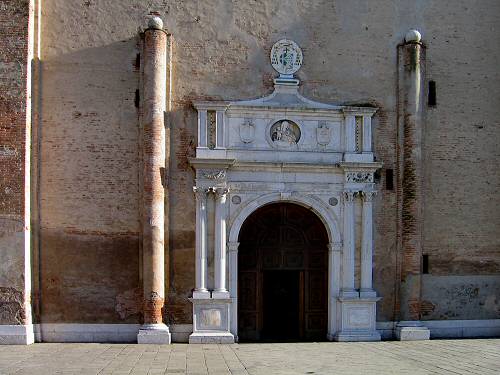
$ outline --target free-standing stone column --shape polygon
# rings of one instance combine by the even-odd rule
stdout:
[[[372,284],[373,251],[373,233],[372,200],[376,193],[375,191],[364,191],[362,194],[362,236],[361,259],[361,281],[360,296],[361,298],[368,297],[376,297],[376,294],[373,289]]]
[[[228,189],[226,188],[219,188],[215,190],[215,244],[214,248],[215,256],[215,287],[211,297],[215,298],[229,298],[229,293],[226,287],[226,200]]]
[[[400,309],[400,323],[395,335],[402,340],[429,339],[429,330],[420,324],[422,236],[423,210],[422,179],[422,132],[424,124],[424,107],[423,103],[424,85],[425,50],[421,42],[421,34],[415,30],[410,30],[405,37],[405,43],[400,46],[399,61],[399,98],[400,108],[398,129],[400,146],[399,163],[401,170],[399,188],[399,201],[401,213],[399,248],[401,252],[401,280],[399,301]]]
[[[355,243],[354,232],[355,228],[354,205],[354,201],[356,194],[354,191],[344,191],[343,201],[344,203],[344,225],[343,230],[344,234],[342,268],[342,297],[359,297],[354,287],[354,271],[355,249]]]
[[[165,170],[165,131],[164,116],[166,105],[167,62],[166,58],[167,44],[167,37],[163,29],[163,23],[159,17],[153,17],[149,22],[144,38],[144,56],[143,81],[144,85],[143,116],[143,215],[142,219],[143,231],[143,303],[144,323],[139,332],[138,337],[138,343],[170,343],[170,335],[168,327],[163,323],[162,312],[165,296],[164,249],[164,227],[165,193],[162,180]]]
[[[195,255],[195,289],[193,293],[193,298],[210,298],[210,293],[207,288],[207,189],[203,188],[195,187],[193,189],[196,199],[196,232]]]

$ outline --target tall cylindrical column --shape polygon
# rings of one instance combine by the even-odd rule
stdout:
[[[193,293],[193,298],[210,298],[210,293],[207,288],[207,189],[203,188],[195,187],[193,189],[196,199],[196,232],[195,255],[195,289]]]
[[[355,231],[354,201],[356,193],[352,191],[344,191],[343,199],[344,207],[344,223],[343,230],[344,234],[342,266],[342,296],[347,297],[357,297],[358,295],[354,287],[354,283],[355,237],[354,239]]]
[[[215,256],[215,287],[211,297],[215,298],[229,298],[229,293],[226,287],[226,200],[228,189],[226,188],[217,188],[215,191],[215,244],[214,248]]]
[[[400,275],[401,279],[399,298],[399,321],[396,331],[396,337],[403,340],[429,339],[430,331],[419,322],[421,315],[421,277],[423,222],[423,199],[422,139],[424,123],[424,107],[423,103],[424,93],[425,48],[421,42],[421,34],[415,30],[410,30],[406,35],[404,44],[400,46],[398,63],[399,63],[398,99],[399,103],[398,126],[398,167],[400,172],[398,176],[398,202],[399,212],[398,249],[401,255]]]
[[[162,313],[165,296],[164,251],[164,223],[165,195],[162,177],[165,171],[165,134],[164,113],[166,109],[166,100],[167,66],[166,62],[167,38],[161,19],[154,17],[150,21],[144,36],[143,99],[142,117],[143,125],[143,205],[142,209],[143,261],[143,302],[144,324],[139,333],[138,341],[144,343],[156,342],[169,343],[170,337],[167,326],[163,324]],[[151,333],[143,332],[148,330],[163,331]]]
[[[400,128],[402,147],[402,153],[400,157],[402,170],[400,186],[401,221],[401,249],[402,255],[400,297],[400,320],[409,321],[415,321],[420,319],[421,269],[423,208],[422,181],[422,132],[424,123],[423,108],[424,80],[423,76],[424,62],[424,48],[420,41],[420,34],[413,29],[407,35],[401,50],[400,73],[400,102],[402,113]]]
[[[375,191],[364,191],[362,194],[362,235],[361,258],[361,268],[360,297],[375,297],[376,293],[373,291],[372,282],[373,254],[373,231],[372,200],[376,193]]]

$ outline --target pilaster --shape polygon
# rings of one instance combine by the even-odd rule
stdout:
[[[355,228],[354,205],[354,200],[357,194],[358,193],[354,191],[347,190],[343,192],[344,215],[343,230],[344,235],[342,263],[342,280],[341,295],[346,298],[354,298],[358,297],[358,294],[354,287],[354,270],[355,266],[354,262],[355,258]]]
[[[376,297],[376,293],[373,289],[372,284],[373,254],[373,225],[372,206],[372,202],[376,194],[376,191],[361,191],[362,205],[362,234],[361,257],[360,298],[369,297]]]

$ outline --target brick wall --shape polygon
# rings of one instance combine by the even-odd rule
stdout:
[[[26,292],[24,269],[26,237],[29,226],[29,216],[26,191],[29,187],[29,179],[26,174],[26,168],[29,168],[28,160],[30,115],[29,110],[29,84],[28,79],[30,52],[29,29],[30,1],[6,0],[0,4],[0,195],[0,324],[22,324],[30,320],[26,315],[25,304],[29,297]]]
[[[430,271],[441,275],[498,273],[498,237],[495,232],[500,225],[500,217],[492,202],[498,199],[498,125],[498,48],[490,35],[498,13],[498,2],[486,1],[472,7],[464,0],[450,4],[440,1],[421,2],[384,0],[347,2],[324,0],[290,2],[260,1],[169,2],[165,0],[108,2],[55,0],[43,3],[42,34],[42,81],[40,179],[42,294],[44,318],[52,322],[137,322],[134,298],[139,281],[139,209],[140,189],[138,180],[139,130],[134,97],[140,81],[136,67],[138,26],[145,26],[145,14],[158,10],[173,37],[172,111],[169,115],[171,138],[169,301],[167,306],[170,322],[186,323],[191,321],[191,306],[187,299],[194,284],[194,223],[193,174],[186,160],[195,153],[196,117],[190,101],[197,99],[247,99],[271,93],[274,74],[267,55],[273,43],[283,36],[296,40],[304,52],[304,65],[298,74],[302,83],[301,92],[308,97],[332,103],[361,104],[369,103],[380,107],[373,121],[376,157],[385,164],[379,186],[381,191],[374,203],[375,229],[374,286],[383,298],[378,307],[378,320],[394,320],[397,279],[396,222],[396,192],[385,190],[385,169],[396,167],[396,46],[409,28],[420,27],[427,47],[428,74],[438,85],[438,107],[429,110],[425,136],[425,205],[424,250],[430,254]],[[435,293],[425,306],[439,303]],[[477,295],[492,296],[487,289]],[[124,308],[128,305],[128,315],[119,314]],[[464,311],[462,318],[475,318]],[[450,299],[450,309],[457,305]]]

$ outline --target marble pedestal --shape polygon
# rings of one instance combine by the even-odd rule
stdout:
[[[397,340],[402,341],[407,341],[430,340],[430,330],[426,327],[419,321],[401,321],[397,324],[396,331],[396,336]]]
[[[201,299],[197,298],[191,298],[190,300],[193,304],[193,332],[189,337],[189,343],[235,343],[233,334],[230,331],[230,315],[229,311],[231,302],[231,299],[227,298],[222,299],[210,298]]]
[[[338,332],[332,339],[336,341],[380,341],[381,337],[380,333],[376,329],[376,302],[381,298],[377,297],[351,298],[339,297],[340,321],[340,328]]]
[[[164,324],[144,324],[140,329],[138,334],[137,339],[138,344],[171,344],[171,335],[168,326]]]

